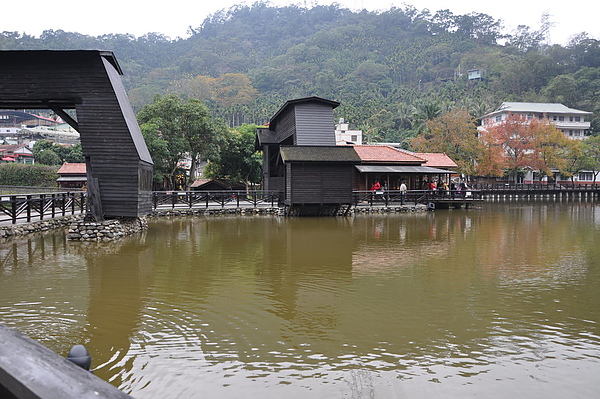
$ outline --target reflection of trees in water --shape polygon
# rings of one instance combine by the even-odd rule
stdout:
[[[72,252],[81,252],[86,259],[90,289],[86,334],[88,350],[93,354],[95,373],[100,377],[119,385],[115,378],[124,370],[130,368],[125,362],[132,360],[125,358],[130,348],[131,338],[139,327],[153,279],[153,263],[152,251],[145,242],[145,232],[116,241],[105,243],[78,243],[71,245]]]

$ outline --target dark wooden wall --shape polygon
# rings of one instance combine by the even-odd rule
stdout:
[[[289,163],[285,165],[287,169],[286,190],[285,205],[306,204],[352,204],[352,185],[353,165],[346,163]]]
[[[276,125],[276,133],[277,141],[280,143],[284,142],[288,139],[294,140],[295,135],[296,131],[296,122],[294,110],[293,108],[288,108],[283,112]]]
[[[295,114],[296,126],[294,145],[301,145],[336,146],[333,109],[331,105],[314,102],[308,102],[295,105]]]
[[[76,128],[79,132],[88,170],[88,175],[98,180],[102,210],[105,217],[135,217],[147,214],[151,211],[152,162],[120,78],[121,73],[119,65],[111,52],[97,51],[0,51],[0,109],[41,109],[76,110]]]

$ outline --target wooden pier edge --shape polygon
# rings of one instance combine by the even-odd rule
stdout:
[[[132,397],[61,356],[12,328],[0,324],[0,389],[0,397],[7,399],[41,399],[96,398],[124,399]]]

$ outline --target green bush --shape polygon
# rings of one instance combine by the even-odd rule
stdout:
[[[57,187],[56,179],[59,177],[57,173],[59,166],[34,165],[14,163],[6,163],[4,164],[0,164],[0,185],[15,186]]]

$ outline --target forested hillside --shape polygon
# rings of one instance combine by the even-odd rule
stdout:
[[[104,49],[114,51],[125,73],[124,81],[135,109],[139,109],[156,95],[171,93],[204,101],[213,113],[233,125],[245,123],[264,123],[288,99],[315,95],[342,102],[335,115],[346,118],[354,127],[363,129],[371,141],[401,142],[415,135],[426,121],[451,108],[466,107],[473,116],[480,116],[495,108],[503,101],[559,102],[571,107],[594,112],[593,132],[600,133],[600,42],[581,32],[567,46],[547,45],[544,26],[538,31],[522,26],[515,32],[504,32],[500,21],[484,14],[455,15],[448,11],[431,12],[407,6],[380,12],[355,12],[336,6],[318,6],[308,9],[297,6],[274,7],[261,2],[248,6],[237,6],[210,16],[185,39],[172,40],[158,33],[137,37],[115,33],[94,37],[63,31],[46,31],[39,38],[10,31],[0,34],[0,49]],[[485,73],[482,81],[468,81],[466,71],[479,68]]]

